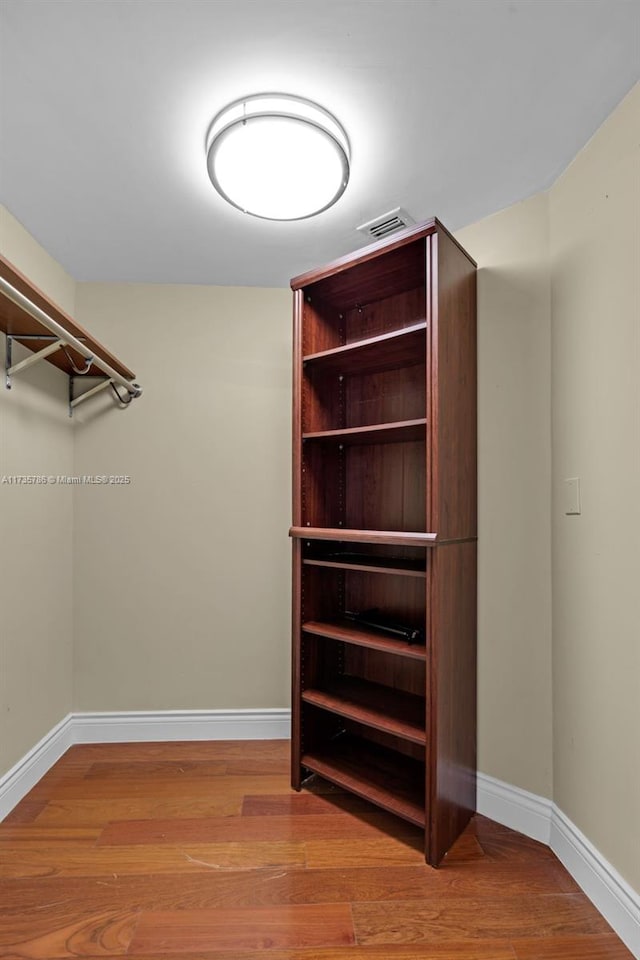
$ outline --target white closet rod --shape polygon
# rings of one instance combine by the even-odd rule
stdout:
[[[90,349],[70,333],[61,325],[40,308],[2,277],[0,277],[0,288],[7,297],[45,327],[53,334],[58,337],[62,344],[70,347],[86,359],[89,360],[112,380],[124,387],[132,397],[139,397],[142,393],[142,388],[136,383],[125,378],[100,357],[92,353]],[[13,339],[20,340],[19,334],[13,333]]]

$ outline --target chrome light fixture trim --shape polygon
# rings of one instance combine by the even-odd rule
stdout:
[[[218,193],[233,206],[253,216],[271,220],[297,220],[315,216],[332,206],[342,195],[349,181],[350,165],[350,148],[347,135],[340,123],[326,110],[311,101],[286,94],[256,94],[233,102],[217,114],[208,131],[206,142],[207,167],[209,176]]]

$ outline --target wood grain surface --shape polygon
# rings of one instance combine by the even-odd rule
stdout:
[[[0,959],[5,960],[99,960],[352,960],[631,960],[631,955],[547,847],[476,815],[437,870],[425,865],[421,830],[319,779],[300,795],[288,787],[289,743],[281,740],[232,743],[108,744],[72,747],[0,826]]]

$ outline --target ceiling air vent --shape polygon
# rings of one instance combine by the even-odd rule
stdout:
[[[387,236],[405,227],[415,223],[414,219],[404,210],[398,207],[379,216],[357,227],[357,231],[363,234],[369,241],[378,240]]]

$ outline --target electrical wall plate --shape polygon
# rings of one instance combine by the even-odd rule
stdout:
[[[563,480],[563,511],[566,516],[581,515],[580,492],[580,479],[576,477]]]

